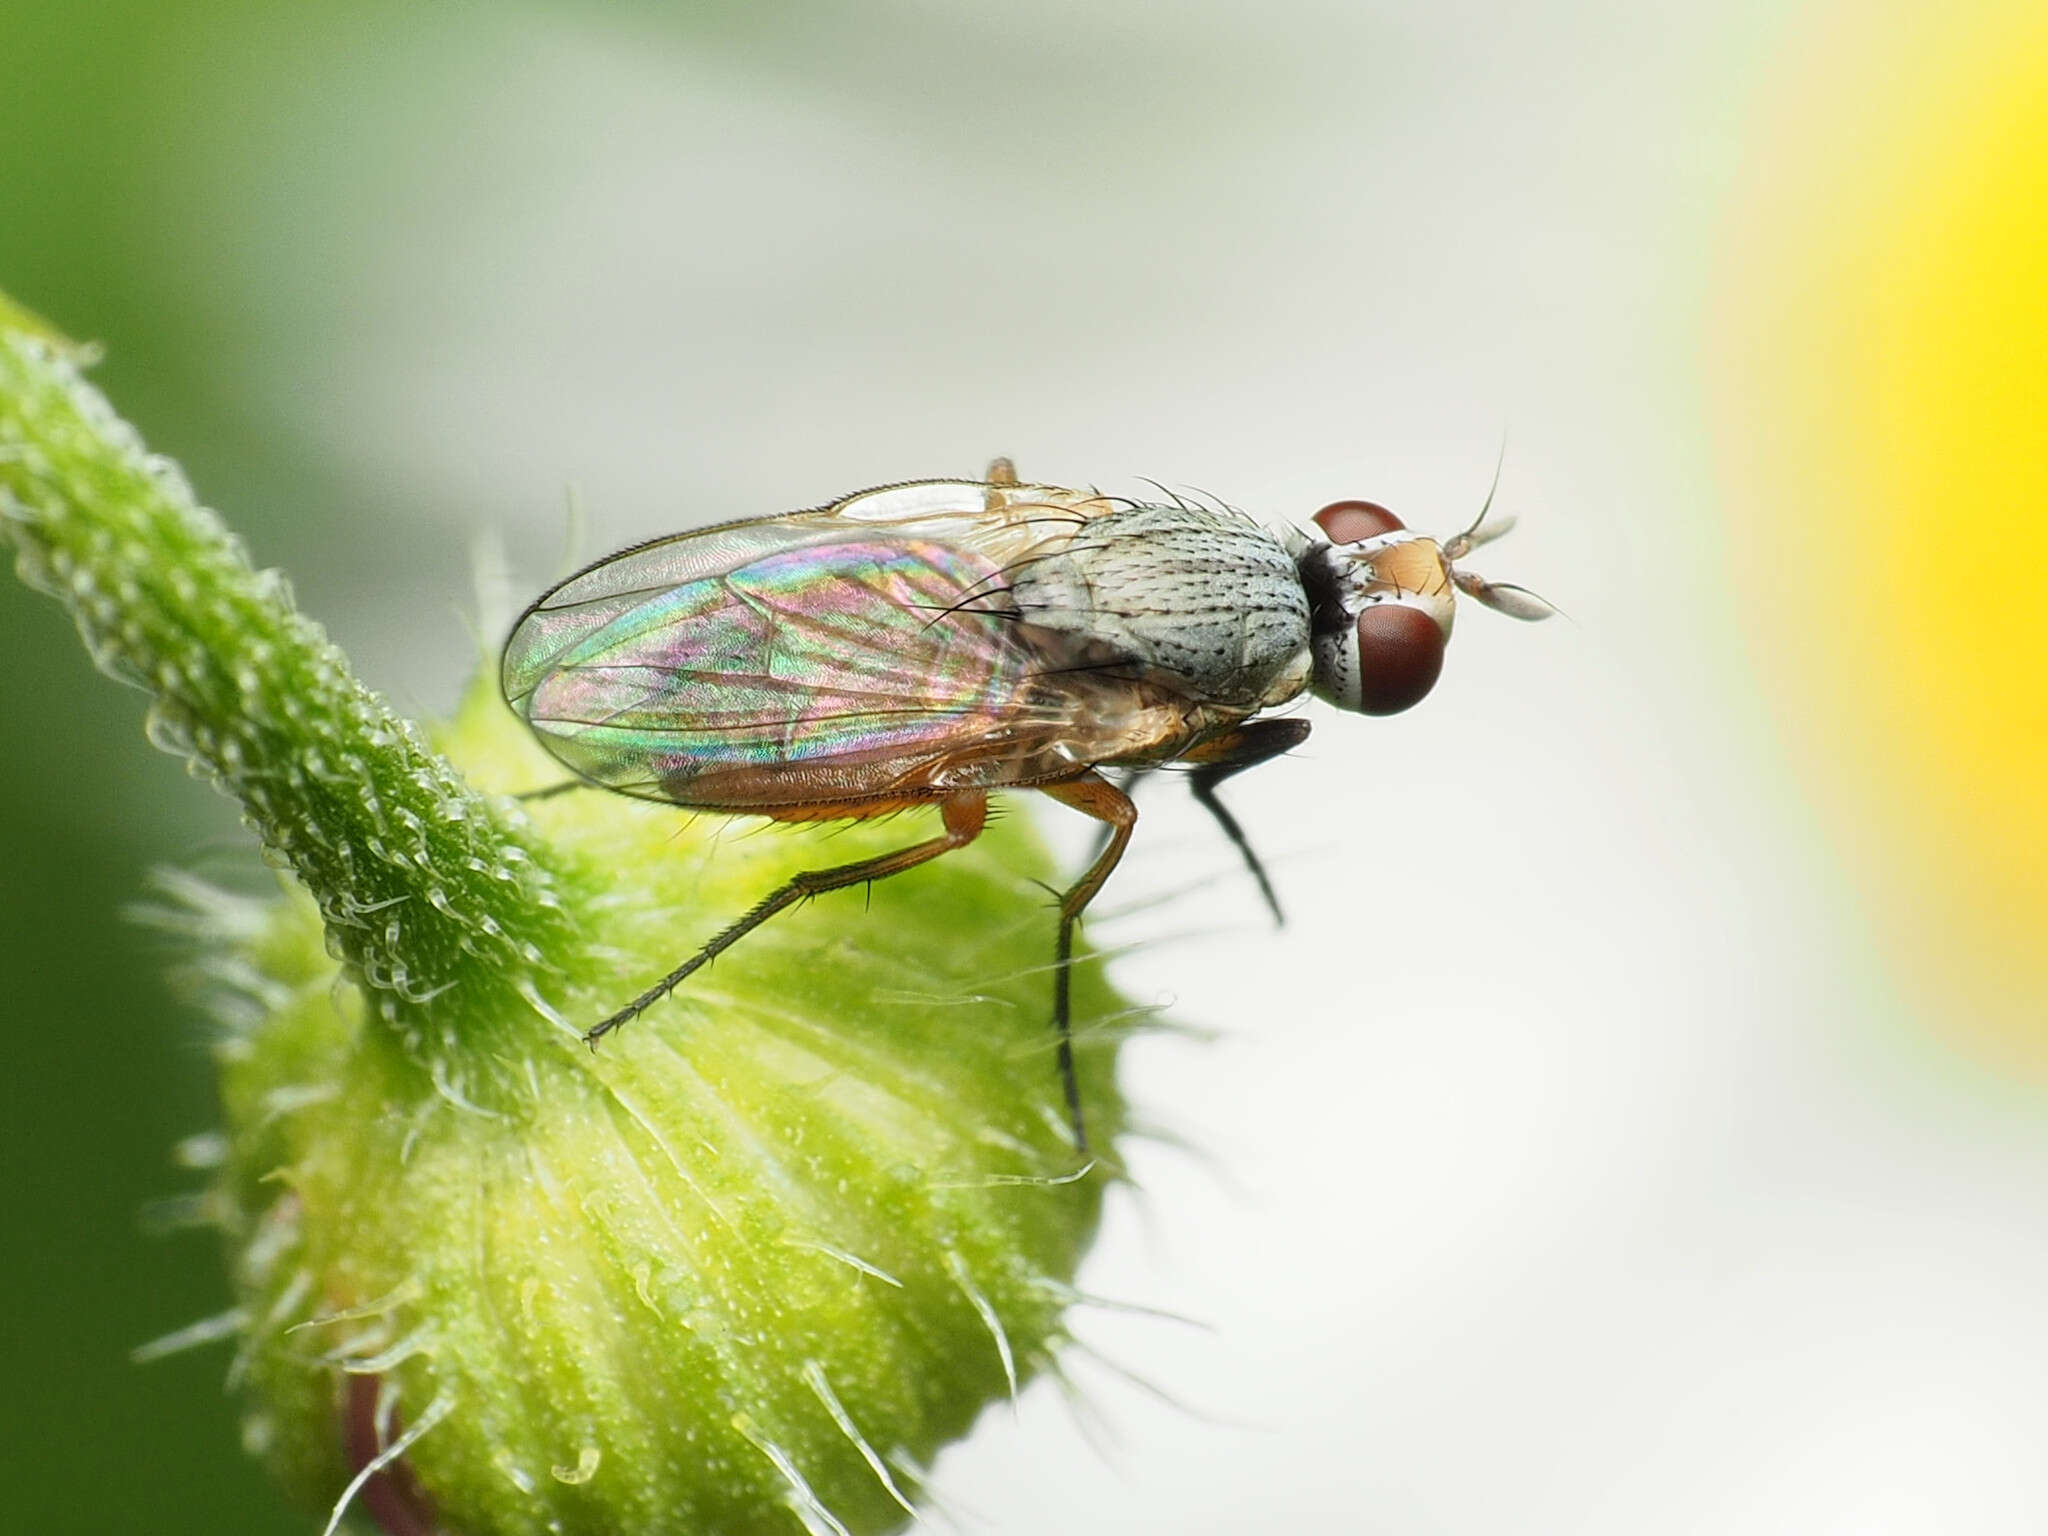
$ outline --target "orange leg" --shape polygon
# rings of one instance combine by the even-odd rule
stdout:
[[[700,950],[633,1001],[589,1030],[583,1039],[594,1047],[602,1036],[634,1018],[675,989],[681,982],[770,918],[794,904],[814,896],[898,874],[968,844],[981,834],[986,821],[987,792],[975,790],[950,793],[940,803],[944,830],[941,836],[886,854],[832,868],[799,873],[710,940]],[[818,820],[840,815],[859,817],[874,813],[875,806],[854,804],[842,807],[818,806]]]
[[[1189,776],[1193,798],[1209,813],[1240,854],[1277,926],[1285,926],[1285,916],[1270,878],[1236,818],[1216,795],[1216,786],[1232,775],[1284,753],[1308,737],[1311,722],[1289,718],[1251,721],[1205,743],[1173,761],[1172,766],[1193,768]],[[1140,781],[1169,765],[1131,767],[1120,788],[1130,795]],[[1110,831],[1106,828],[1096,848],[1105,847]]]
[[[1125,794],[1092,771],[1077,779],[1038,787],[1050,797],[1105,823],[1109,829],[1107,842],[1082,878],[1062,896],[1056,953],[1054,1022],[1058,1037],[1058,1063],[1078,1150],[1086,1153],[1088,1145],[1072,1051],[1070,1008],[1071,955],[1074,929],[1080,917],[1122,857],[1136,823],[1136,809]]]

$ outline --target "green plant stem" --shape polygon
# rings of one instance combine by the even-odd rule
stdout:
[[[188,756],[239,802],[270,855],[287,864],[317,901],[332,943],[385,1020],[418,1038],[431,1003],[435,1031],[533,1013],[518,1006],[577,950],[556,859],[493,801],[478,794],[385,703],[355,680],[320,628],[297,611],[281,575],[253,567],[239,541],[195,497],[172,465],[147,453],[59,345],[30,329],[6,328],[21,312],[0,308],[0,526],[15,545],[22,578],[65,602],[100,668],[152,694],[150,736],[163,748]]]

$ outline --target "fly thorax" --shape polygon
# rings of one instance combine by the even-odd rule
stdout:
[[[1027,561],[1013,576],[1011,597],[1025,622],[1062,637],[1084,665],[1128,665],[1168,680],[1192,698],[1253,709],[1281,701],[1305,687],[1308,673],[1309,610],[1293,560],[1274,536],[1238,515],[1184,507],[1138,506],[1088,521],[1060,551]]]

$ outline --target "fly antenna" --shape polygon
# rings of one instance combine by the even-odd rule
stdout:
[[[1506,516],[1489,528],[1484,527],[1496,496],[1504,464],[1506,437],[1504,432],[1497,455],[1496,464],[1488,491],[1477,514],[1471,523],[1443,546],[1444,558],[1454,562],[1476,549],[1505,535],[1515,526],[1516,518]]]
[[[1515,584],[1490,582],[1470,571],[1457,569],[1455,562],[1511,531],[1517,519],[1508,516],[1486,525],[1499,487],[1505,455],[1506,439],[1504,432],[1490,486],[1477,515],[1467,527],[1440,546],[1441,553],[1457,589],[1490,609],[1529,623],[1546,619],[1562,611],[1538,594]]]
[[[1525,588],[1509,583],[1490,583],[1473,572],[1453,570],[1452,579],[1460,591],[1493,610],[1523,621],[1539,621],[1560,614],[1561,610],[1541,596]]]

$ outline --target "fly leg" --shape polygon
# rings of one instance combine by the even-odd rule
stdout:
[[[769,919],[793,905],[814,896],[898,874],[972,842],[982,832],[986,819],[987,795],[985,790],[953,792],[940,801],[943,829],[942,835],[892,852],[832,868],[798,873],[706,943],[699,951],[642,994],[588,1031],[582,1038],[593,1047],[606,1034],[633,1019],[674,990],[684,980]],[[843,808],[850,817],[863,814],[858,804]]]
[[[554,798],[558,796],[578,789],[603,787],[580,779],[573,779],[539,789],[516,793],[512,798],[525,802],[532,802]]]
[[[1120,776],[1112,780],[1115,788],[1127,797],[1134,797],[1136,788],[1151,774],[1159,770],[1153,766],[1126,767],[1119,770]],[[1092,861],[1102,855],[1114,833],[1114,824],[1104,824],[1087,856]]]
[[[1215,795],[1216,786],[1230,777],[1292,749],[1310,735],[1310,721],[1286,718],[1250,721],[1188,753],[1181,761],[1196,766],[1190,780],[1194,798],[1210,813],[1243,858],[1278,927],[1284,926],[1285,916],[1267,874],[1234,816]]]
[[[1062,896],[1056,952],[1054,1022],[1058,1037],[1057,1059],[1078,1151],[1089,1151],[1072,1049],[1070,994],[1073,933],[1079,918],[1119,862],[1132,835],[1138,813],[1126,794],[1092,771],[1067,782],[1037,786],[1050,797],[1105,823],[1109,829],[1107,841],[1085,874]]]

